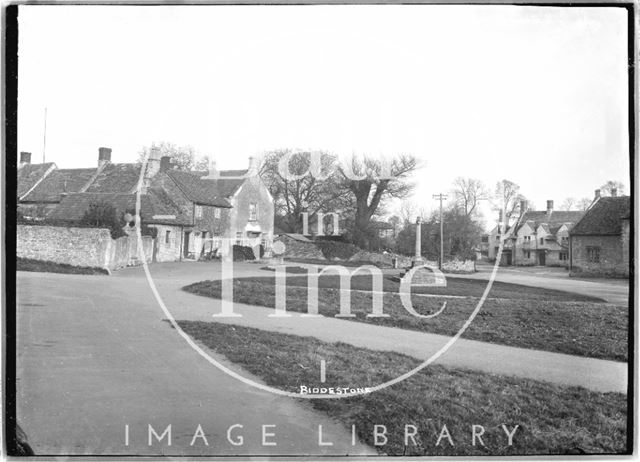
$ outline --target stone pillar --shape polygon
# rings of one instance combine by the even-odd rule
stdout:
[[[417,217],[416,224],[416,239],[415,248],[414,265],[422,264],[421,249],[421,221],[420,217]]]

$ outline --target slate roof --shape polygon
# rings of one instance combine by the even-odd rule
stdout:
[[[134,191],[139,180],[141,164],[133,163],[109,163],[103,169],[85,192],[92,193],[128,193]]]
[[[59,202],[63,193],[68,193],[79,192],[87,183],[96,172],[96,168],[89,168],[87,169],[57,169],[53,171],[30,193],[21,200],[25,202]]]
[[[105,202],[113,206],[120,215],[129,212],[135,212],[136,206],[136,194],[110,193],[71,193],[63,198],[56,208],[51,212],[48,218],[52,220],[67,221],[80,221],[91,204]],[[164,191],[160,190],[150,190],[147,194],[141,195],[141,216],[143,223],[190,224],[187,217],[183,216]],[[170,216],[175,215],[175,219],[166,218],[154,219],[153,216]]]
[[[208,172],[187,172],[175,170],[169,170],[167,173],[190,200],[198,204],[230,208],[231,204],[227,199],[235,193],[245,181],[244,179],[206,179],[202,178]],[[229,171],[220,171],[221,177],[222,176]]]
[[[583,217],[585,213],[584,211],[552,211],[550,215],[545,211],[527,211],[521,219],[521,223],[529,222],[533,222],[535,230],[540,225],[544,223],[550,226],[551,228],[558,227],[566,223],[575,223]]]
[[[630,216],[630,196],[620,196],[618,197],[602,197],[594,204],[590,207],[584,216],[574,227],[571,232],[572,235],[617,235],[621,233],[622,229],[622,220]]]
[[[27,164],[19,168],[17,175],[17,194],[19,198],[26,193],[42,178],[49,168],[50,168],[54,165],[53,161],[48,163],[34,164]]]

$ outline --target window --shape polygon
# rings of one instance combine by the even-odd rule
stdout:
[[[568,252],[566,251],[560,251],[559,254],[559,260],[562,261],[567,261],[568,259]]]
[[[256,221],[257,219],[257,203],[250,203],[249,206],[249,220],[252,221]]]
[[[217,220],[218,219],[221,217],[221,209],[219,208],[214,208],[214,216]]]
[[[529,259],[530,257],[530,251],[528,250],[524,250],[526,251],[523,251],[525,258]]]
[[[543,245],[544,243],[544,239],[542,236],[540,239],[540,244]]]
[[[171,231],[167,230],[165,233],[165,244],[170,244],[170,235]]]
[[[530,243],[531,239],[531,236],[524,236],[523,238],[525,243]]]
[[[562,236],[561,239],[561,241],[563,244],[567,242],[568,240],[568,236]]]
[[[495,239],[497,240],[495,241],[499,241],[500,239],[500,235],[497,235]]]
[[[195,217],[198,219],[202,218],[202,206],[198,205],[196,205],[195,208]]]
[[[592,246],[588,246],[587,248],[587,252],[588,262],[593,263],[599,263],[600,261],[600,247]]]

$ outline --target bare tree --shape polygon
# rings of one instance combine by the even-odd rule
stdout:
[[[389,160],[384,161],[365,156],[361,158],[355,155],[339,168],[342,175],[342,183],[345,189],[351,193],[355,202],[354,233],[354,240],[360,247],[367,247],[369,242],[370,226],[370,221],[385,199],[392,198],[405,198],[411,193],[414,185],[408,181],[410,176],[418,167],[417,159],[410,155],[400,155]]]
[[[499,210],[504,210],[504,214],[505,222],[508,223],[511,218],[519,211],[521,201],[526,200],[524,196],[519,193],[520,186],[515,183],[505,179],[503,179],[496,184],[495,192],[492,202],[494,209]]]
[[[616,189],[618,195],[623,195],[625,191],[625,187],[623,183],[619,181],[609,180],[604,184],[600,187],[601,195],[606,196],[611,196],[614,189]]]
[[[343,212],[351,202],[350,196],[345,198],[339,176],[327,174],[333,169],[336,162],[336,157],[326,152],[295,152],[286,148],[265,153],[261,162],[260,175],[270,191],[273,198],[276,210],[276,223],[287,232],[301,233],[303,229],[302,213],[306,212],[310,224],[316,220],[319,212]],[[309,172],[313,158],[319,159],[319,170],[315,175]]]
[[[457,177],[454,181],[452,192],[454,203],[458,210],[462,211],[465,216],[470,217],[475,213],[480,201],[483,200],[488,199],[489,196],[484,184],[479,179]]]
[[[582,198],[576,202],[576,210],[585,211],[590,206],[593,201],[592,199],[588,198]]]
[[[568,197],[561,203],[558,210],[565,211],[569,211],[577,209],[578,205],[578,201],[576,198],[572,197]]]
[[[207,171],[209,167],[209,160],[208,156],[198,156],[195,150],[192,146],[178,146],[173,143],[163,141],[158,143],[154,142],[149,147],[144,147],[138,155],[138,162],[142,162],[145,157],[149,155],[152,150],[156,150],[160,156],[170,156],[173,163],[178,170],[191,171]]]

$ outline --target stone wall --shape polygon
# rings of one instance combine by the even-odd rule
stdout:
[[[112,270],[138,263],[137,239],[136,235],[122,237],[117,240],[111,239],[110,231],[106,229],[44,226],[18,225],[16,231],[17,235],[16,248],[17,257],[67,264],[77,266],[100,268]],[[148,236],[143,236],[143,246],[145,258],[150,263],[153,253],[153,239]]]
[[[594,236],[585,236],[579,235],[571,237],[571,250],[572,272],[590,275],[615,276],[629,276],[628,257],[628,242],[626,245],[627,255],[623,255],[625,246],[624,235]],[[589,262],[587,247],[600,247],[600,255],[599,262]]]

